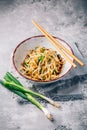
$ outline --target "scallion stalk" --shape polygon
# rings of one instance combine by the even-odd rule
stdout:
[[[17,89],[18,84],[19,86],[23,87],[24,91],[25,90],[23,86],[20,85],[22,85],[15,77],[15,80],[12,80],[12,78],[6,75],[5,78],[6,81],[4,81],[0,80],[0,83],[8,89],[13,92],[25,99],[29,101],[36,106],[41,110],[42,110],[48,119],[53,120],[53,116],[51,114],[47,109],[43,107],[43,105],[38,102],[34,97],[33,98],[31,94],[30,96],[30,94],[25,92],[24,94],[23,91],[20,91],[20,87],[18,88]]]
[[[23,90],[23,89],[20,91],[24,91],[29,93],[33,95],[41,98],[47,101],[52,105],[58,108],[61,107],[59,103],[54,101],[51,99],[39,93],[33,91],[29,89]],[[4,77],[7,82],[9,78],[11,80],[9,81],[14,81],[14,83],[16,83],[20,86],[18,87],[23,87],[24,88],[22,84],[11,74],[10,74],[8,71]]]

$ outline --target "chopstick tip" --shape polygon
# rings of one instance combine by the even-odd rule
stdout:
[[[34,22],[34,19],[32,19],[32,22]]]
[[[35,24],[35,20],[33,19],[32,18],[32,23]]]
[[[82,62],[81,66],[85,66],[84,62],[83,64]]]

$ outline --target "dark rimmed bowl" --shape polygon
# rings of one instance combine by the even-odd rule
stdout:
[[[20,43],[18,44],[13,53],[12,59],[13,63],[14,66],[16,70],[22,77],[27,79],[31,81],[33,84],[42,85],[43,85],[55,82],[59,80],[59,79],[64,77],[64,76],[68,75],[69,71],[72,69],[72,65],[67,61],[66,61],[64,66],[59,76],[59,78],[53,80],[45,81],[34,80],[29,78],[24,75],[20,73],[20,66],[24,59],[28,51],[33,49],[37,46],[39,46],[39,45],[43,47],[50,48],[57,51],[58,53],[59,54],[60,54],[56,48],[46,39],[44,35],[37,35],[39,36],[34,36],[26,39]],[[57,37],[53,37],[57,39],[58,39],[61,44],[62,44],[69,50],[73,53],[72,49],[69,45],[68,43],[61,39]],[[72,57],[71,60],[73,61]]]

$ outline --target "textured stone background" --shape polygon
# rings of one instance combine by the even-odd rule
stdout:
[[[17,45],[20,42],[28,37],[35,35],[41,34],[33,25],[31,22],[32,19],[34,19],[40,23],[52,34],[56,36],[63,38],[68,41],[68,39],[72,39],[74,41],[72,42],[77,42],[78,47],[85,59],[87,60],[87,0],[0,0],[0,77],[4,77],[2,76],[10,69],[11,55],[14,49]],[[61,111],[57,109],[53,110],[55,109],[49,105],[46,106],[54,115],[56,122],[53,123],[48,120],[44,117],[43,113],[39,111],[36,107],[27,103],[21,104],[18,101],[18,97],[13,98],[13,94],[8,91],[4,88],[0,86],[0,130],[53,130],[56,128],[59,130],[87,130],[87,100],[82,100],[65,102],[61,102],[63,107]],[[87,80],[86,80],[81,84],[80,82],[79,86],[85,88],[85,92],[83,93],[87,94]],[[58,117],[55,116],[58,115]]]

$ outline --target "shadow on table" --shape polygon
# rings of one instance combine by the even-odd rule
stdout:
[[[70,79],[62,80],[57,81],[56,83],[51,83],[48,87],[48,85],[43,87],[33,86],[32,88],[33,90],[41,93],[52,99],[56,101],[68,101],[72,100],[70,101],[79,100],[85,100],[87,98],[82,92],[81,84],[85,85],[84,84],[84,82],[87,83],[86,80],[87,82],[87,74],[84,75],[76,76]],[[20,98],[17,99],[17,100],[20,105],[25,104],[29,103],[29,102]],[[38,100],[42,103],[44,103],[46,102],[39,98],[36,99]]]

